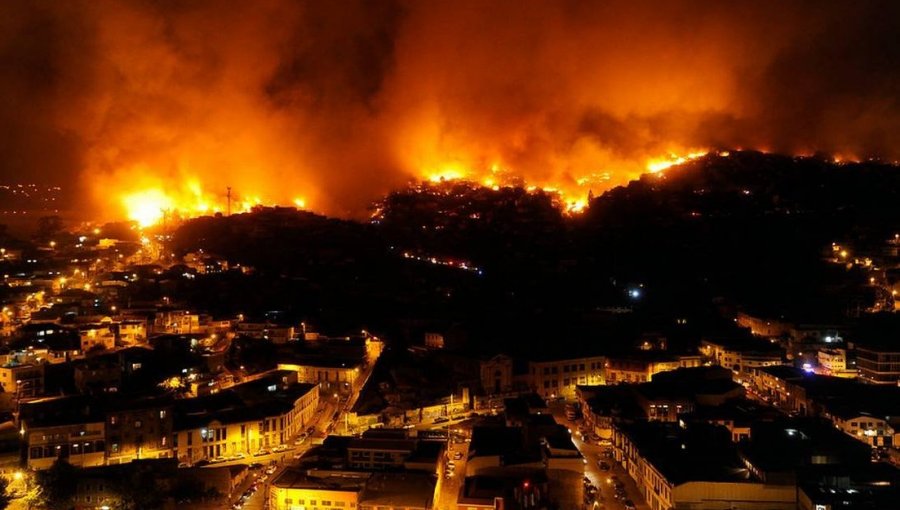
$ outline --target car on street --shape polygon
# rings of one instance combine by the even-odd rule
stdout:
[[[242,452],[238,452],[230,457],[229,460],[240,460],[245,458],[247,456]]]
[[[636,510],[635,504],[630,499],[626,499],[623,503],[625,510]]]
[[[270,453],[268,449],[264,448],[260,448],[254,455],[255,456],[264,456],[269,454]]]
[[[610,465],[606,462],[604,461],[600,461],[599,464],[599,468],[604,471],[608,471],[610,469]]]
[[[273,448],[272,447],[272,452],[275,453],[280,453],[285,451],[288,450],[288,446],[281,444],[283,445],[278,445]]]
[[[445,417],[440,417],[438,418],[437,418],[432,422],[436,424],[449,422],[449,419]]]

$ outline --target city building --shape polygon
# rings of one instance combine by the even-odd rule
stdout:
[[[502,355],[498,355],[480,362],[480,376],[482,388],[487,395],[497,395],[507,393],[513,391],[513,360],[508,356]]]
[[[862,345],[856,345],[857,366],[861,380],[870,384],[893,385],[900,385],[900,346],[874,342]]]
[[[849,366],[848,362],[846,349],[840,348],[823,348],[818,351],[817,356],[818,368],[817,373],[830,376],[852,378],[857,377],[858,373],[857,369]]]
[[[278,380],[283,373],[275,372],[274,376],[236,386],[208,396],[175,401],[172,446],[175,456],[183,463],[192,464],[204,459],[209,460],[231,457],[241,454],[247,456],[285,443],[308,427],[318,405],[319,393],[316,385],[297,383],[286,384]]]
[[[110,465],[127,463],[135,460],[165,458],[172,457],[173,408],[169,399],[161,398],[134,399],[126,397],[109,402],[105,407],[105,433],[107,448],[106,463]]]
[[[778,510],[794,510],[796,506],[796,488],[790,485],[778,486],[767,484],[752,474],[741,461],[731,440],[731,435],[725,428],[709,425],[698,425],[682,428],[672,423],[646,423],[615,424],[613,434],[614,456],[625,468],[651,510],[667,510],[675,508],[689,508],[697,510],[720,510],[724,501],[732,508],[762,508]]]
[[[706,359],[715,364],[731,369],[739,378],[744,377],[755,368],[782,364],[783,356],[783,351],[770,343],[761,340],[740,338],[710,339],[701,340],[701,353]]]
[[[324,392],[335,391],[342,394],[349,392],[356,382],[362,367],[360,362],[354,363],[348,360],[322,360],[311,360],[307,363],[291,362],[282,362],[278,364],[277,369],[287,371],[295,372],[299,382],[319,385]]]
[[[10,362],[0,367],[0,387],[2,387],[2,391],[13,394],[18,398],[31,398],[42,394],[44,389],[44,382],[45,368],[42,363],[28,363],[22,364],[15,362]]]
[[[672,355],[650,351],[620,356],[608,356],[605,365],[605,376],[606,384],[633,383],[649,382],[655,374],[680,368],[701,367],[701,355]]]
[[[100,466],[106,464],[106,430],[104,417],[98,408],[89,406],[87,400],[82,397],[51,397],[33,401],[20,405],[19,427],[23,445],[23,463],[30,469],[40,470],[50,468],[57,459],[62,459],[75,466]]]
[[[595,385],[604,383],[604,366],[607,358],[601,356],[587,356],[589,357],[570,358],[548,361],[531,361],[529,364],[530,388],[544,398],[559,398],[574,399],[576,395],[576,386],[581,385]]]
[[[842,409],[831,413],[832,420],[837,427],[847,434],[874,447],[889,447],[899,443],[895,441],[897,433],[893,427],[889,416],[881,417],[858,411],[854,412],[848,409]]]
[[[270,487],[267,502],[270,510],[297,510],[305,508],[316,508],[322,510],[430,510],[434,501],[435,485],[433,474],[422,474],[405,472],[391,473],[376,473],[353,471],[304,470],[288,467],[273,481]]]
[[[94,350],[110,350],[115,348],[116,340],[116,336],[111,323],[103,323],[99,324],[90,324],[79,326],[78,331],[80,338],[80,347],[82,351],[87,352]]]

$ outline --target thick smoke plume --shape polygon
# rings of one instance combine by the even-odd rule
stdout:
[[[412,178],[456,174],[595,192],[636,176],[651,159],[693,151],[739,147],[798,153],[826,152],[848,158],[900,159],[900,2],[730,2],[534,1],[294,1],[63,0],[51,2],[3,2],[0,11],[0,179],[13,182],[56,182],[78,192],[78,204],[107,219],[123,215],[121,195],[148,189],[220,205],[228,185],[234,189],[235,202],[304,200],[315,210],[337,215],[360,215],[370,200]]]

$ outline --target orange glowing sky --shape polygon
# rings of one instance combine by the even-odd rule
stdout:
[[[899,49],[895,39],[898,2],[820,5],[768,1],[698,2],[476,0],[296,2],[288,0],[167,2],[73,0],[53,3],[6,2],[0,10],[0,132],[0,178],[28,175],[36,179],[79,184],[76,204],[90,215],[105,219],[128,217],[145,224],[161,221],[163,212],[194,215],[226,210],[226,188],[231,187],[233,212],[259,204],[296,205],[340,217],[363,217],[368,204],[388,191],[420,179],[464,178],[492,186],[517,184],[558,190],[569,208],[579,209],[587,196],[705,152],[739,147],[798,153],[823,152],[851,157],[900,158]]]

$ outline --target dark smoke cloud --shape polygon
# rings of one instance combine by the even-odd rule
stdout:
[[[544,1],[237,1],[65,0],[56,2],[3,2],[0,12],[0,179],[13,182],[48,181],[91,191],[83,200],[108,217],[122,214],[114,192],[152,186],[183,192],[186,181],[198,181],[212,200],[219,200],[229,184],[244,198],[256,195],[285,202],[302,195],[318,210],[341,215],[360,214],[367,202],[389,189],[448,164],[484,171],[495,163],[535,184],[570,184],[587,175],[611,173],[610,185],[634,176],[651,156],[694,149],[740,147],[796,152],[831,152],[853,157],[900,158],[900,40],[900,2],[807,3],[755,1],[710,2]]]

